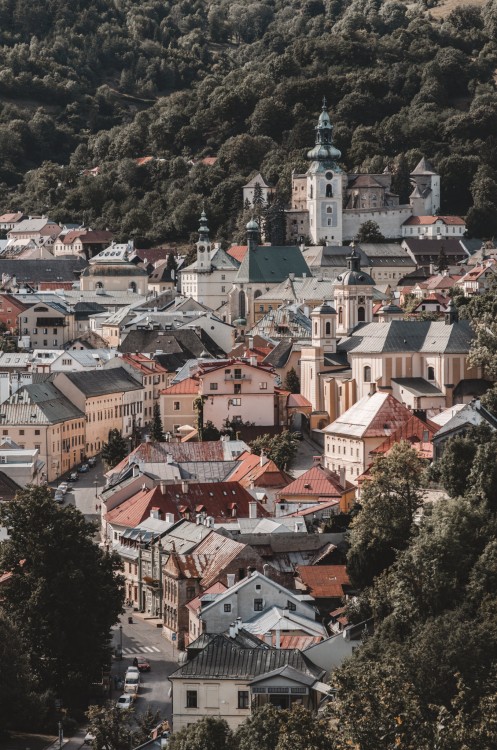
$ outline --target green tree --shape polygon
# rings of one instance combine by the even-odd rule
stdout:
[[[441,273],[449,268],[449,264],[446,252],[443,244],[440,249],[439,255],[437,260],[436,269],[437,273]]]
[[[316,717],[315,713],[299,705],[295,705],[290,709],[280,709],[269,704],[257,710],[242,724],[238,728],[235,734],[235,741],[237,750],[333,750],[334,743],[330,738],[330,724],[323,718]]]
[[[165,438],[161,416],[159,403],[155,402],[153,408],[153,417],[151,426],[150,431],[150,439],[154,442],[164,442]]]
[[[493,283],[483,295],[475,295],[465,307],[465,314],[469,319],[475,334],[472,341],[468,359],[471,366],[482,367],[485,375],[497,379],[497,283]]]
[[[0,524],[10,530],[10,536],[0,547],[0,569],[11,571],[13,575],[2,588],[2,607],[16,628],[19,650],[27,655],[33,676],[45,690],[50,689],[69,706],[84,700],[94,682],[100,682],[103,668],[110,660],[110,629],[121,613],[124,593],[120,559],[113,553],[105,552],[94,543],[95,527],[73,506],[60,507],[54,502],[48,489],[39,486],[19,492],[15,500],[0,505]]]
[[[377,223],[371,220],[363,222],[360,227],[356,237],[356,242],[361,243],[380,243],[385,241],[385,237],[383,236]]]
[[[410,195],[412,191],[412,186],[410,178],[410,169],[406,158],[404,154],[400,154],[394,163],[392,170],[392,182],[391,186],[392,192],[398,195],[400,204],[404,205],[408,203]]]
[[[417,454],[407,442],[395,443],[389,455],[379,457],[374,461],[371,471],[371,479],[363,484],[360,510],[351,525],[350,538],[350,548],[347,559],[347,567],[352,584],[360,589],[370,585],[374,579],[393,564],[399,551],[407,546],[414,531],[413,521],[416,513],[422,502],[421,484],[424,466]]]
[[[167,270],[176,272],[176,271],[178,267],[176,258],[175,253],[171,252],[167,254],[166,268]]]
[[[132,746],[133,734],[132,728],[135,717],[134,709],[123,710],[116,705],[115,701],[110,701],[103,707],[94,705],[90,706],[86,714],[89,722],[88,729],[95,738],[92,742],[92,747],[96,750],[128,750]]]
[[[168,750],[232,750],[233,746],[233,734],[227,723],[224,719],[213,717],[207,717],[173,734],[168,743]]]
[[[295,369],[293,367],[288,370],[284,382],[284,388],[289,391],[293,394],[300,394],[300,380]]]
[[[272,436],[268,434],[263,435],[250,442],[251,451],[256,455],[263,453],[281,469],[285,469],[295,456],[298,448],[298,442],[294,435],[285,429],[282,433]]]
[[[108,468],[112,468],[125,458],[128,452],[127,444],[119,429],[111,429],[108,434],[108,441],[103,444],[101,455],[103,460]]]
[[[208,420],[205,424],[203,428],[203,433],[202,437],[204,441],[214,441],[219,440],[221,434],[219,430],[215,426],[211,420]]]

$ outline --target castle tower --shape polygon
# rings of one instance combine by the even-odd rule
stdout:
[[[210,270],[211,252],[211,243],[209,235],[209,229],[207,223],[207,218],[204,210],[203,210],[200,217],[199,234],[199,238],[196,244],[197,252],[197,264],[198,270]]]
[[[308,152],[307,157],[312,163],[306,174],[307,184],[307,206],[309,213],[309,233],[314,243],[319,244],[341,245],[343,232],[342,225],[342,207],[343,203],[342,192],[342,171],[336,162],[342,154],[333,144],[333,128],[328,113],[326,99],[323,99],[323,105],[316,129],[316,140],[314,148]]]
[[[372,323],[373,301],[373,291],[375,283],[371,276],[361,269],[361,261],[360,256],[353,246],[351,253],[347,258],[347,271],[339,275],[334,282],[334,302],[338,318],[336,332],[338,336],[348,336],[359,323]]]
[[[410,201],[413,208],[413,215],[437,215],[440,210],[441,193],[440,184],[440,176],[432,165],[427,159],[423,157],[410,175],[415,188],[410,197]]]

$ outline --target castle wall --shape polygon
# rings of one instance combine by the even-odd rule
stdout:
[[[384,237],[390,239],[402,237],[402,231],[401,227],[404,221],[405,221],[414,214],[411,206],[400,206],[399,208],[393,209],[382,208],[360,209],[343,209],[343,241],[350,241],[354,240],[362,224],[367,221],[373,221],[378,225],[380,230]]]

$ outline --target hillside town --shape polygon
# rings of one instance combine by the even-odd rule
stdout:
[[[206,210],[199,217],[198,239],[188,256],[169,244],[143,249],[134,242],[115,242],[113,233],[76,224],[59,225],[48,216],[29,216],[15,210],[0,216],[0,339],[0,480],[2,504],[12,501],[19,492],[46,488],[55,504],[78,507],[94,525],[94,545],[119,561],[124,607],[112,640],[113,659],[101,682],[106,697],[146,707],[148,673],[120,684],[122,660],[150,659],[166,648],[170,662],[156,703],[167,723],[139,747],[162,748],[170,736],[208,717],[223,717],[233,733],[262,707],[304,708],[321,717],[335,697],[329,679],[374,631],[374,616],[357,617],[358,577],[349,570],[350,527],[382,464],[408,448],[423,468],[420,508],[441,502],[445,491],[434,475],[448,442],[476,427],[495,432],[497,419],[485,400],[497,374],[471,357],[477,331],[465,309],[496,288],[497,250],[491,240],[468,238],[463,217],[439,214],[443,184],[435,166],[423,157],[411,173],[409,202],[404,204],[392,190],[392,174],[344,174],[325,99],[308,152],[309,170],[291,175],[291,202],[284,210],[286,244],[269,244],[260,208],[271,204],[274,189],[259,172],[242,188],[248,214],[245,243],[222,244],[212,237]],[[158,645],[137,647],[130,632],[153,633]],[[6,568],[0,578],[0,600],[14,573]]]

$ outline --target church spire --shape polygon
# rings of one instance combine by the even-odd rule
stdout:
[[[333,127],[328,113],[327,100],[323,97],[322,109],[315,129],[316,133],[315,146],[307,154],[307,158],[316,164],[317,167],[321,166],[326,169],[332,169],[336,171],[341,171],[336,163],[341,156],[341,152],[333,145]]]
[[[200,217],[199,232],[199,242],[209,242],[209,230],[207,222],[207,217],[205,212],[205,208],[203,206],[202,212]]]

